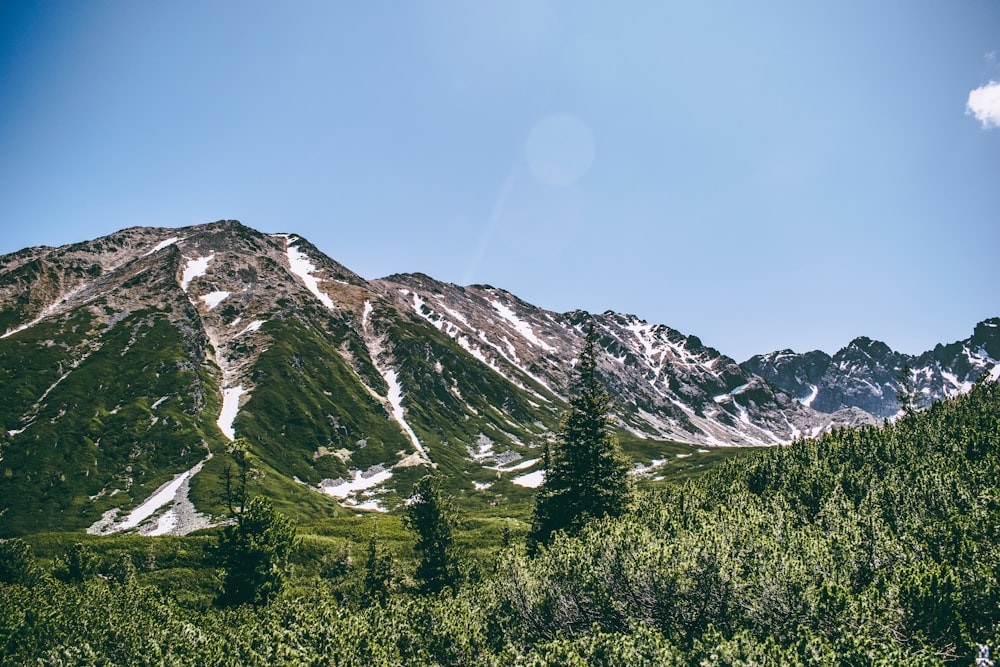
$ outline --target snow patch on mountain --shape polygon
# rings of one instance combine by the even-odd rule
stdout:
[[[250,323],[242,330],[235,336],[241,336],[247,333],[253,332],[259,330],[262,325],[267,321],[264,320],[255,320]]]
[[[4,334],[0,335],[0,339],[8,337],[31,327],[59,311],[60,307],[89,286],[88,284],[84,283],[68,291],[57,300],[44,308],[38,316],[34,319],[13,329],[7,330]]]
[[[388,400],[392,409],[391,413],[393,417],[400,425],[410,439],[414,446],[428,462],[431,462],[425,450],[416,434],[405,418],[405,411],[402,405],[402,388],[399,382],[396,371],[387,368],[382,374],[388,386],[387,400]]]
[[[505,345],[502,346],[489,339],[487,332],[472,327],[465,316],[450,308],[442,307],[446,312],[464,325],[465,330],[438,314],[420,294],[406,289],[399,289],[400,294],[413,297],[411,304],[415,313],[441,331],[445,333],[479,361],[485,364],[508,381],[513,383],[521,389],[529,392],[542,401],[550,402],[550,399],[540,394],[503,370],[472,341],[478,340],[497,352],[499,356],[512,364],[528,377],[555,395],[546,381],[529,371],[520,360],[512,343],[504,336],[498,336]],[[510,312],[516,321],[528,328],[529,333],[540,347],[547,344],[537,339],[528,324],[518,319]],[[490,301],[496,309],[497,303]]]
[[[437,299],[443,310],[451,316],[466,326],[470,326],[468,321],[466,317],[461,313],[445,305],[443,297],[437,296]]]
[[[966,393],[971,390],[974,384],[973,382],[969,381],[962,382],[955,374],[940,368],[940,364],[938,364],[941,377],[951,385],[951,389],[946,388],[945,391],[950,395]]]
[[[223,389],[223,403],[217,423],[220,429],[229,440],[235,440],[234,422],[239,410],[240,397],[245,393],[244,389],[241,385]]]
[[[153,248],[144,254],[143,257],[145,257],[156,253],[157,252],[184,239],[174,236],[163,241],[159,243]]]
[[[534,458],[530,459],[524,460],[514,465],[506,466],[484,466],[484,468],[502,473],[511,472],[528,468],[533,466],[539,462],[540,458]]]
[[[114,508],[104,513],[101,518],[87,529],[88,534],[103,535],[135,529],[145,522],[159,510],[169,504],[174,505],[171,509],[139,530],[141,534],[150,536],[170,534],[184,534],[210,525],[209,518],[197,512],[187,497],[190,479],[201,470],[204,464],[212,456],[210,452],[207,457],[188,470],[179,474],[161,486],[143,502],[121,520],[117,520],[120,509]]]
[[[467,444],[466,449],[470,456],[475,461],[482,461],[494,457],[494,441],[480,431],[477,437],[475,450]]]
[[[181,286],[186,293],[192,280],[206,274],[209,264],[213,261],[215,257],[214,253],[204,257],[188,258],[182,273]]]
[[[510,481],[517,485],[527,488],[538,488],[544,483],[545,477],[545,470],[538,470],[514,478]]]
[[[717,403],[727,402],[727,399],[731,399],[746,390],[749,385],[747,383],[739,386],[726,393],[714,396],[713,400]]]
[[[309,290],[329,309],[335,309],[335,305],[331,298],[319,288],[320,279],[313,275],[317,271],[316,267],[305,253],[301,252],[293,243],[300,239],[289,237],[286,241],[286,253],[291,271],[300,278]]]
[[[819,387],[814,384],[810,384],[810,394],[804,398],[800,399],[799,400],[801,404],[807,407],[811,407],[812,404],[818,395],[819,391]]]
[[[383,349],[383,342],[376,336],[370,334],[370,319],[373,312],[371,301],[365,300],[362,322],[364,331],[368,335],[366,339],[373,365],[383,378],[388,386],[388,390],[385,400],[390,404],[390,414],[410,440],[416,450],[431,467],[436,467],[436,463],[432,462],[415,432],[405,418],[405,410],[402,405],[403,391],[399,381],[397,372],[393,369],[385,367],[380,360]]]
[[[504,304],[495,300],[491,300],[490,302],[494,308],[504,319],[510,323],[518,333],[530,343],[549,352],[555,352],[556,348],[538,338],[530,324],[518,317],[513,310]]]
[[[209,310],[213,309],[217,306],[224,300],[232,294],[227,291],[215,291],[201,296],[200,299],[205,302]]]
[[[364,471],[356,470],[348,471],[352,478],[348,480],[340,478],[332,480],[322,480],[320,484],[320,490],[330,496],[342,500],[354,493],[374,487],[387,481],[392,477],[392,471],[381,465],[377,465]]]

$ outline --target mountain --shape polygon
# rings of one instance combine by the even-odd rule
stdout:
[[[755,356],[741,364],[747,370],[792,394],[803,404],[821,412],[832,413],[848,408],[857,408],[881,418],[893,417],[901,410],[896,393],[904,389],[917,393],[921,405],[969,391],[976,380],[987,373],[998,374],[1000,367],[1000,318],[992,318],[978,324],[970,338],[947,345],[938,344],[934,349],[918,355],[908,355],[894,351],[884,343],[864,337],[857,338],[831,357],[820,350],[801,354],[786,350]]]
[[[529,496],[542,480],[543,447],[558,429],[587,323],[596,326],[601,350],[599,372],[614,396],[621,438],[639,473],[653,477],[681,451],[697,455],[708,445],[772,445],[837,426],[876,421],[862,405],[803,404],[801,388],[821,384],[805,369],[800,384],[790,388],[673,329],[619,313],[551,312],[534,306],[501,289],[486,285],[458,286],[413,273],[367,281],[295,234],[264,234],[230,220],[183,228],[133,227],[95,240],[54,248],[30,248],[0,257],[0,468],[0,536],[46,529],[135,530],[146,534],[185,533],[215,521],[222,511],[220,495],[231,440],[243,437],[264,475],[258,483],[283,511],[307,520],[358,509],[398,507],[419,477],[436,468],[460,502],[498,505]],[[872,343],[858,344],[858,363],[883,351]],[[949,345],[939,356],[960,354]]]

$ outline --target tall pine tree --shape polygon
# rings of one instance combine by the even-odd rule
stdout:
[[[532,547],[549,542],[554,532],[561,530],[571,534],[579,531],[589,520],[607,515],[617,516],[626,511],[632,499],[633,489],[628,463],[612,430],[611,398],[597,375],[597,335],[592,321],[587,329],[586,340],[575,368],[577,375],[569,410],[565,416],[555,442],[548,446],[545,453],[546,479],[538,494],[529,542]]]
[[[423,592],[439,593],[448,588],[454,589],[459,582],[458,566],[453,551],[453,513],[449,501],[442,495],[438,478],[432,475],[427,475],[418,481],[403,517],[404,525],[417,533],[416,549],[421,556],[416,572],[417,578],[421,580]]]

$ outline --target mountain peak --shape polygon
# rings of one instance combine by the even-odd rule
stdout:
[[[883,342],[872,339],[866,336],[859,336],[851,341],[848,345],[846,349],[857,349],[874,358],[879,358],[887,356],[893,352],[889,346]]]

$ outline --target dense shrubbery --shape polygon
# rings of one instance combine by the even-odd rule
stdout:
[[[847,430],[742,458],[689,483],[642,496],[631,514],[591,523],[577,537],[558,536],[530,558],[519,543],[509,547],[454,596],[421,595],[405,571],[414,571],[407,560],[393,593],[380,604],[363,604],[365,558],[329,571],[327,578],[296,576],[267,605],[228,608],[188,606],[154,588],[140,586],[127,566],[65,582],[43,575],[20,543],[4,543],[0,572],[0,654],[5,664],[405,665],[905,665],[973,664],[977,642],[996,646],[1000,636],[1000,455],[1000,388],[996,383],[978,385],[970,395],[940,404],[880,429]]]

